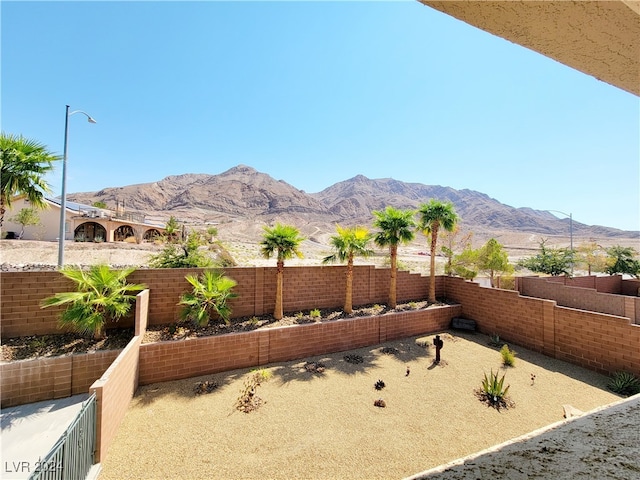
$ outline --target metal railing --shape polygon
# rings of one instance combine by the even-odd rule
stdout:
[[[81,410],[72,423],[46,456],[37,465],[29,480],[84,480],[93,464],[96,441],[96,398],[94,393],[89,399],[84,402]]]

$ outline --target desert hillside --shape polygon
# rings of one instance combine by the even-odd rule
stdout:
[[[589,226],[564,218],[558,218],[550,213],[529,208],[514,208],[482,193],[470,190],[402,182],[391,179],[370,179],[362,175],[335,184],[321,192],[309,194],[287,183],[247,166],[240,165],[218,175],[190,174],[167,177],[157,182],[108,188],[99,191],[70,194],[69,200],[90,205],[97,201],[104,202],[109,209],[123,203],[126,209],[142,213],[158,222],[165,222],[171,215],[183,223],[194,225],[213,224],[218,227],[222,238],[232,241],[258,242],[264,226],[278,222],[296,225],[308,239],[326,244],[327,237],[335,232],[335,224],[371,226],[374,210],[381,210],[390,205],[402,209],[414,209],[431,198],[452,202],[460,218],[460,227],[465,232],[473,232],[475,243],[481,244],[490,238],[498,238],[501,243],[515,247],[537,247],[541,237],[551,238],[551,243],[569,245],[569,233],[572,227],[574,239],[593,239],[603,245],[611,239],[640,239],[640,232],[627,232],[603,226]]]

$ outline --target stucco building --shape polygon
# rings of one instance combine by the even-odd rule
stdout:
[[[144,215],[127,212],[123,209],[111,210],[66,201],[65,241],[116,242],[121,241],[134,242],[151,241],[165,232],[164,226],[147,222]],[[44,209],[35,209],[40,220],[39,225],[25,227],[22,238],[28,240],[57,241],[59,237],[60,223],[60,204],[57,200],[46,198],[44,203],[48,206]],[[3,238],[17,238],[22,230],[22,225],[11,220],[21,209],[33,207],[25,197],[18,197],[12,201],[11,209],[7,209],[3,226]]]

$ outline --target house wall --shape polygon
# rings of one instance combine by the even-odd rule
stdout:
[[[41,225],[37,226],[26,226],[22,239],[29,240],[57,241],[59,237],[60,215],[60,207],[53,204],[47,203],[48,207],[42,210],[37,210]],[[31,208],[32,204],[22,197],[12,201],[12,208],[7,210],[3,224],[3,235],[10,231],[15,232],[16,238],[23,227],[19,224],[11,221],[10,219],[17,214],[24,208]]]

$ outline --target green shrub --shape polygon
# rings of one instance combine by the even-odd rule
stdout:
[[[631,373],[623,371],[617,371],[611,378],[607,386],[612,391],[621,395],[630,396],[640,393],[640,380]]]
[[[488,405],[497,409],[513,407],[515,405],[507,396],[510,386],[508,385],[504,387],[505,374],[499,379],[497,371],[495,375],[491,369],[491,373],[488,378],[485,372],[481,389],[476,390],[476,395],[480,400]]]
[[[321,318],[321,311],[318,309],[314,309],[310,311],[310,317],[313,318]]]
[[[511,367],[514,366],[515,362],[515,352],[509,348],[508,344],[504,344],[500,351],[500,353],[502,357],[503,365]]]
[[[188,320],[199,326],[206,326],[213,314],[217,314],[226,324],[229,324],[229,318],[231,314],[231,309],[227,303],[227,301],[238,296],[231,291],[237,284],[233,279],[225,276],[220,272],[212,270],[205,270],[199,278],[194,275],[188,275],[184,278],[191,284],[193,288],[192,292],[185,293],[182,295],[178,304],[183,306],[180,316],[182,320]]]
[[[133,272],[134,268],[119,270],[112,270],[106,265],[94,265],[89,270],[85,271],[75,267],[66,267],[60,270],[61,274],[76,284],[76,291],[59,293],[44,299],[41,304],[42,308],[57,306],[68,306],[62,313],[58,322],[61,327],[70,327],[75,331],[84,335],[91,334],[95,338],[102,338],[105,324],[108,320],[118,320],[128,314],[137,292],[145,289],[146,285],[126,283],[126,277]]]

